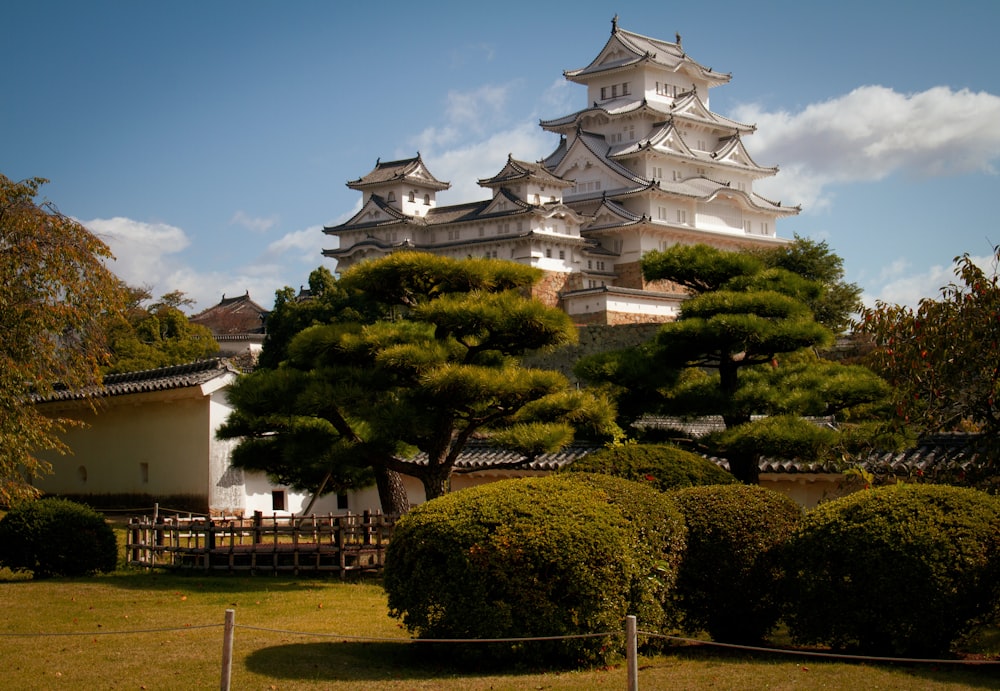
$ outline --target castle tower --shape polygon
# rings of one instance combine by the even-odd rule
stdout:
[[[561,136],[554,151],[536,164],[509,157],[501,172],[477,182],[492,193],[491,200],[439,207],[434,194],[451,186],[434,178],[418,155],[414,158],[377,164],[369,174],[346,184],[363,193],[363,208],[346,223],[323,230],[339,239],[339,247],[322,253],[338,260],[339,269],[399,250],[420,250],[458,258],[480,256],[506,259],[539,267],[547,273],[536,294],[549,304],[558,305],[580,323],[629,323],[673,320],[685,295],[677,286],[645,282],[640,272],[640,259],[645,253],[678,244],[704,243],[727,249],[776,246],[787,242],[776,235],[776,220],[801,211],[763,197],[753,191],[754,181],[776,174],[777,168],[757,165],[742,143],[756,128],[716,114],[709,109],[709,89],[728,83],[731,75],[714,71],[688,57],[678,35],[673,43],[620,29],[615,17],[607,43],[586,67],[563,72],[567,80],[587,87],[587,107],[565,116],[540,122],[542,128]]]

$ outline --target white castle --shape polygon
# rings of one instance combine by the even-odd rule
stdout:
[[[776,174],[777,167],[761,167],[748,155],[742,140],[756,128],[716,114],[709,109],[709,89],[729,82],[732,76],[701,65],[685,54],[679,34],[673,43],[622,30],[614,18],[610,39],[587,67],[563,72],[567,80],[587,86],[587,108],[539,124],[544,130],[561,135],[557,148],[541,161],[530,163],[509,157],[501,172],[477,182],[492,192],[492,199],[438,207],[435,194],[451,186],[433,176],[420,157],[377,163],[372,171],[346,185],[363,193],[362,209],[347,222],[323,230],[339,239],[339,247],[322,253],[338,260],[338,269],[400,250],[419,250],[452,257],[494,257],[536,266],[546,273],[534,293],[549,304],[560,307],[579,324],[615,324],[673,320],[685,295],[676,285],[643,280],[639,262],[644,253],[678,244],[704,243],[726,249],[774,246],[788,241],[776,236],[776,219],[801,211],[755,194],[753,181]]]

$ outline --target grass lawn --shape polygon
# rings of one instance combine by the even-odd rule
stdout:
[[[387,689],[451,689],[467,691],[510,689],[626,689],[626,672],[623,665],[598,670],[503,673],[455,668],[426,645],[407,642],[408,634],[387,613],[385,596],[378,582],[265,576],[182,575],[125,571],[93,578],[34,581],[14,578],[0,570],[0,664],[2,689],[219,689],[225,609],[235,609],[236,624],[232,678],[232,689]],[[871,665],[765,655],[749,655],[689,646],[670,654],[640,659],[639,689],[1000,689],[1000,666]]]

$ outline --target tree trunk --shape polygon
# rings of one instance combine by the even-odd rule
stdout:
[[[740,456],[734,455],[727,458],[730,468],[730,473],[741,482],[748,485],[755,485],[759,484],[759,454],[751,454],[748,456]]]
[[[420,478],[424,488],[426,500],[430,500],[446,494],[450,491],[450,480],[451,470],[450,466],[430,466],[421,474]]]
[[[407,513],[409,509],[409,503],[408,498],[401,474],[378,464],[375,468],[376,482],[383,513],[397,515],[401,515]]]

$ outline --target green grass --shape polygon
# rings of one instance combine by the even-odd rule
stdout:
[[[506,689],[625,689],[625,666],[579,671],[482,672],[456,668],[426,645],[407,642],[408,634],[387,613],[385,594],[377,582],[262,576],[183,575],[123,571],[88,579],[16,580],[0,572],[0,635],[0,689],[219,689],[225,609],[234,609],[236,622],[232,684],[233,689],[435,689],[471,691]],[[665,655],[640,660],[640,689],[991,689],[1000,687],[1000,668],[858,664],[764,655],[748,655],[690,646]]]

